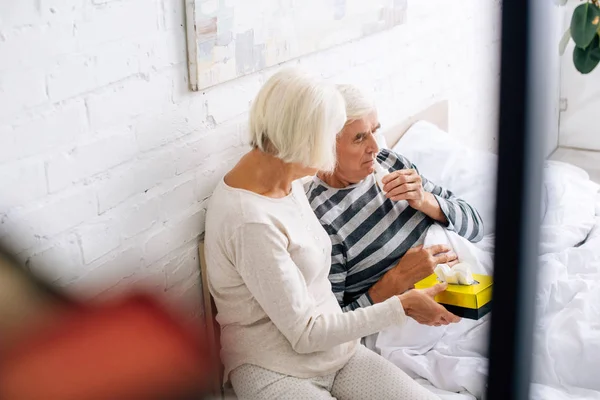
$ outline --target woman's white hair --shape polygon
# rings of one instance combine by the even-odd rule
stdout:
[[[285,162],[295,163],[325,171],[331,171],[335,166],[335,150],[336,136],[343,127],[346,121],[345,106],[343,98],[335,86],[327,84],[296,68],[285,68],[272,76],[261,88],[251,107],[249,119],[250,141],[251,146],[273,155]]]
[[[360,88],[354,85],[348,84],[338,84],[336,86],[338,90],[343,96],[345,103],[347,118],[347,124],[364,118],[372,112],[376,110],[376,106],[370,95]]]

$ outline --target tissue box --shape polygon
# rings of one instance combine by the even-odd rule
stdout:
[[[491,311],[491,307],[493,279],[491,276],[485,275],[473,274],[476,283],[468,286],[464,285],[449,284],[447,290],[437,295],[434,299],[455,315],[465,318],[477,320]],[[431,287],[440,282],[435,274],[433,274],[415,284],[415,289],[423,289]]]

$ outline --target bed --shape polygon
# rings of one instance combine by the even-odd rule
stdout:
[[[539,400],[578,399],[600,399],[600,382],[598,369],[600,365],[600,205],[599,186],[591,181],[583,170],[565,163],[546,161],[542,192],[538,287],[535,304],[537,315],[532,353],[534,361],[530,398]],[[409,120],[385,131],[382,140],[386,146],[408,157],[424,176],[467,200],[479,210],[485,225],[485,238],[475,246],[484,254],[489,274],[493,273],[489,260],[493,258],[494,230],[496,155],[474,149],[447,132],[447,103],[443,102],[430,107]],[[487,346],[490,315],[478,321],[464,320],[452,327],[427,327],[411,335],[399,328],[388,329],[378,336],[375,346],[378,352],[444,399],[465,399],[484,398],[487,369]]]
[[[531,398],[540,400],[577,399],[600,399],[600,379],[596,379],[600,365],[600,200],[598,189],[583,170],[561,162],[546,162],[541,207],[540,277],[536,305],[538,316],[533,347],[534,367]],[[476,246],[490,261],[493,257],[494,231],[496,155],[471,148],[448,132],[448,101],[440,101],[384,130],[380,139],[381,144],[407,156],[428,179],[451,190],[474,205],[483,217],[486,236]],[[443,399],[456,400],[484,398],[487,367],[487,346],[490,315],[478,321],[464,320],[450,328],[439,327],[425,334],[411,335],[409,342],[403,341],[407,334],[394,329],[381,332],[375,343],[375,349]],[[207,287],[202,239],[199,245],[204,299],[204,314],[217,360],[218,328],[214,318],[216,312]],[[215,397],[221,397],[219,377],[215,377]],[[489,273],[493,272],[488,262]]]

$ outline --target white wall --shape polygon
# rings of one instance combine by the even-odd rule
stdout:
[[[58,284],[88,296],[136,283],[145,284],[175,300],[191,305],[191,315],[200,311],[199,279],[196,241],[203,230],[206,200],[217,181],[245,150],[244,128],[249,104],[264,80],[276,70],[270,69],[196,93],[188,91],[183,0],[3,0],[0,5],[0,240],[10,245],[30,267]],[[468,139],[476,146],[495,150],[499,33],[499,0],[460,0],[460,6],[446,0],[409,0],[408,23],[397,29],[292,61],[321,72],[327,78],[366,85],[377,93],[382,123],[398,120],[437,99],[450,99],[450,132]]]
[[[548,13],[544,17],[548,22],[549,27],[545,28],[546,38],[546,43],[536,43],[537,50],[536,54],[543,56],[545,59],[545,70],[547,86],[545,93],[550,97],[546,99],[545,107],[550,118],[546,125],[547,129],[546,135],[545,152],[546,156],[550,156],[559,145],[560,94],[561,88],[561,64],[563,60],[560,56],[558,50],[560,41],[564,32],[562,25],[566,11],[564,7],[555,6],[552,1],[548,1],[545,6]],[[546,46],[541,50],[539,46]]]
[[[585,75],[580,74],[573,65],[572,56],[574,45],[571,41],[561,61],[561,97],[565,103],[566,109],[560,114],[560,129],[559,142],[560,146],[570,147],[600,151],[600,128],[598,124],[598,117],[600,110],[600,65],[592,73]],[[569,26],[573,9],[580,3],[572,0],[567,7],[568,11],[564,14],[562,23],[563,31]]]

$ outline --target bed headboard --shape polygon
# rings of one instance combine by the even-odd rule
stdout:
[[[415,114],[395,124],[388,128],[383,127],[382,133],[385,138],[387,143],[390,148],[394,146],[412,125],[419,120],[424,120],[434,124],[444,131],[448,132],[449,122],[449,105],[448,100],[443,100],[435,103]]]
[[[383,130],[383,133],[389,146],[394,146],[404,134],[416,121],[425,120],[434,124],[445,131],[448,131],[448,101],[444,100],[433,104],[419,112],[388,128]],[[220,348],[220,343],[219,339],[220,329],[215,319],[216,313],[216,308],[209,290],[206,270],[206,261],[204,251],[204,235],[202,235],[199,242],[199,254],[201,273],[201,280],[203,295],[203,307],[205,324],[210,347],[213,352],[213,356],[217,361]],[[216,398],[220,398],[222,394],[221,386],[219,382],[223,376],[219,376],[215,381],[214,390],[214,394]]]

